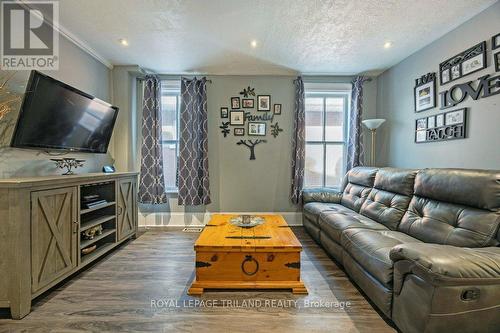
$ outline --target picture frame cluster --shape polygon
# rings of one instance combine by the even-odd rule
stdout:
[[[447,112],[422,118],[416,119],[415,124],[415,142],[419,143],[460,139],[466,138],[466,129],[467,109],[465,108]]]
[[[249,86],[238,93],[242,96],[234,96],[229,98],[229,106],[224,106],[220,108],[220,118],[223,120],[221,128],[221,132],[225,138],[232,132],[233,136],[238,137],[242,137],[246,136],[253,137],[264,137],[269,134],[268,123],[270,123],[272,131],[271,135],[275,138],[284,130],[279,127],[277,121],[273,126],[274,117],[282,115],[282,104],[278,103],[272,104],[272,99],[270,94],[256,94],[255,89]],[[266,143],[268,140],[258,140],[259,143]],[[252,151],[252,160],[255,159],[255,152]],[[233,131],[229,130],[228,126],[233,127]],[[239,145],[248,147],[248,145],[241,144]]]
[[[439,65],[440,80],[440,84],[443,85],[474,73],[487,67],[486,54],[486,41],[484,41],[446,60]]]
[[[423,75],[415,80],[414,93],[414,112],[418,113],[434,109],[438,106],[437,94],[440,94],[439,105],[441,110],[448,109],[462,103],[469,95],[474,100],[499,94],[500,90],[493,87],[490,82],[500,82],[500,76],[482,75],[477,80],[477,84],[473,86],[473,81],[455,83],[448,88],[438,91],[438,81],[440,86],[444,86],[454,81],[488,68],[487,56],[488,46],[487,41],[482,41],[473,46],[440,63],[437,75],[434,71]],[[467,138],[467,122],[468,108],[461,108],[454,110],[416,119],[415,124],[415,143],[420,143]],[[500,72],[500,32],[491,38],[492,63],[496,72]],[[458,90],[458,98],[456,93]]]

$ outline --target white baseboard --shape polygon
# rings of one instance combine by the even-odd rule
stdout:
[[[194,213],[176,212],[171,212],[169,213],[139,213],[139,226],[143,226],[152,227],[156,226],[160,227],[167,226],[177,227],[196,226],[202,226],[208,223],[212,214],[216,214],[211,212]],[[275,214],[282,215],[287,223],[291,226],[302,226],[302,213],[298,212],[272,212],[274,213],[267,212],[261,213],[263,212],[217,212],[217,214],[241,214],[264,215]]]

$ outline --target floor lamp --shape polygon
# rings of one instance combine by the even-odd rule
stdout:
[[[376,136],[376,132],[379,127],[387,120],[384,119],[366,119],[368,120],[363,120],[362,123],[370,130],[371,134],[371,147],[370,160],[370,164],[371,166],[375,166],[375,160],[376,162],[375,156]]]

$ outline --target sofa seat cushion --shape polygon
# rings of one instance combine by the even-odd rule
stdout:
[[[361,266],[371,275],[375,278],[382,284],[388,288],[392,288],[393,280],[393,263],[389,256],[391,249],[395,246],[400,244],[415,243],[422,243],[418,240],[401,232],[386,230],[380,231],[376,230],[358,229],[346,229],[342,234],[341,239],[341,244],[345,251]]]
[[[313,223],[318,226],[319,224],[319,216],[321,213],[326,211],[337,212],[351,211],[351,210],[339,204],[329,203],[315,202],[311,202],[304,205],[303,209],[303,213],[305,217]]]
[[[325,211],[320,214],[319,222],[321,231],[329,236],[333,240],[339,244],[341,243],[341,235],[344,230],[352,228],[358,228],[374,230],[389,230],[387,227],[367,217],[350,210],[344,211]]]

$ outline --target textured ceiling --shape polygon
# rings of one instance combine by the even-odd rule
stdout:
[[[113,64],[136,64],[160,73],[253,74],[293,74],[297,72],[312,74],[344,74],[369,73],[376,74],[397,63],[496,2],[492,0],[337,0],[330,1],[304,0],[142,0],[62,0],[60,4],[60,22],[63,27],[83,41]],[[117,41],[125,37],[131,44],[127,47],[121,46]],[[383,43],[389,40],[395,45],[389,49],[383,49]],[[255,50],[249,46],[252,39],[258,40],[258,46]]]

